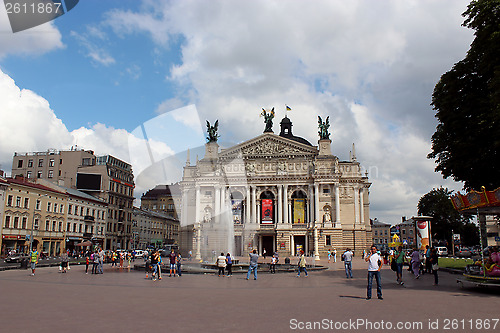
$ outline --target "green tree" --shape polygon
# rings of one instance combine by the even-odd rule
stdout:
[[[482,185],[489,189],[494,189],[500,186],[500,118],[500,0],[477,0],[470,3],[467,10],[462,14],[466,18],[462,26],[475,30],[475,38],[465,58],[454,65],[450,71],[442,75],[433,92],[432,103],[439,123],[432,137],[432,151],[427,157],[436,160],[436,171],[441,172],[444,178],[452,177],[455,181],[463,181],[466,189],[480,190]]]
[[[462,245],[475,245],[479,244],[479,230],[477,226],[470,221],[470,217],[464,216],[454,209],[450,199],[451,192],[446,188],[433,189],[433,190],[421,197],[418,204],[418,215],[433,216],[431,224],[431,231],[434,241],[445,240],[451,245],[452,232],[461,234]]]

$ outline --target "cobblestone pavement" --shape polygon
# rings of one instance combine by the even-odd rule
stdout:
[[[310,272],[308,277],[297,278],[295,273],[271,274],[259,271],[258,280],[246,280],[244,274],[236,274],[229,278],[220,278],[213,274],[186,274],[181,277],[169,277],[165,272],[161,281],[146,280],[143,272],[114,269],[107,266],[103,275],[84,274],[84,266],[75,266],[66,274],[59,273],[57,267],[38,268],[34,277],[26,270],[15,270],[0,272],[0,306],[1,332],[52,332],[59,331],[82,332],[276,332],[304,331],[308,328],[338,332],[392,331],[399,332],[441,332],[454,327],[460,332],[470,332],[480,327],[477,331],[500,331],[500,323],[493,329],[494,319],[500,319],[500,294],[499,290],[460,289],[456,283],[457,275],[440,272],[440,286],[433,286],[433,275],[425,275],[416,281],[408,271],[404,272],[405,288],[395,284],[395,275],[388,266],[382,270],[383,300],[366,300],[366,264],[358,258],[353,261],[354,279],[346,279],[342,262],[332,263],[321,261],[329,270]],[[485,319],[490,319],[488,330]]]

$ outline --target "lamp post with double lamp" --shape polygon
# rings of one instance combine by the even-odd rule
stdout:
[[[33,249],[32,245],[33,243],[34,226],[36,218],[36,202],[35,202],[33,206],[33,217],[31,229],[30,239],[30,243],[28,251],[29,254]],[[37,201],[40,200],[41,197],[46,197],[49,195],[45,194],[43,195],[39,195],[37,199],[35,200]],[[40,202],[40,211],[41,209],[41,200]]]

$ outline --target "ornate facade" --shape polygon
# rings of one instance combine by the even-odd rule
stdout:
[[[302,249],[308,254],[316,256],[332,248],[343,249],[347,247],[360,252],[372,242],[369,214],[369,184],[367,176],[363,174],[353,151],[349,161],[341,161],[331,153],[331,139],[320,139],[317,146],[313,146],[306,139],[292,135],[292,123],[286,116],[281,122],[281,131],[279,135],[269,132],[227,149],[219,149],[217,142],[206,143],[205,156],[194,165],[187,160],[181,184],[182,197],[181,210],[181,225],[185,226],[182,233],[181,248],[192,251],[198,259],[210,257],[213,251],[217,253],[231,251],[236,255],[242,255],[255,248],[260,252],[270,254],[277,250],[282,256],[294,256]]]

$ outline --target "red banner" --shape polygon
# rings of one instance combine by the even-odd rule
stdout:
[[[262,199],[262,224],[272,224],[273,222],[273,200],[271,199]]]

